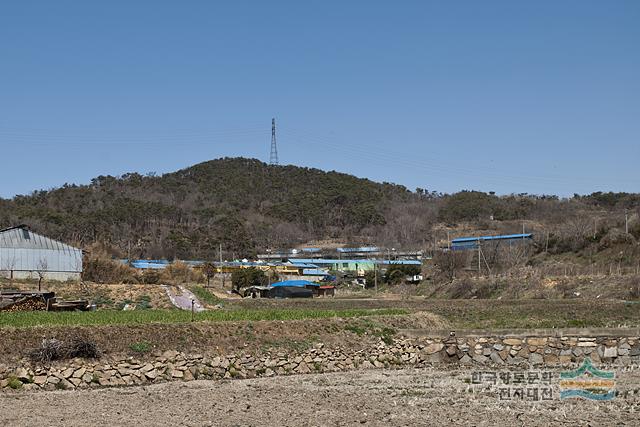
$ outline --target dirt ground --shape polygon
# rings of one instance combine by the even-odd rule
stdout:
[[[544,402],[518,401],[500,401],[495,393],[481,390],[472,393],[468,381],[471,373],[466,371],[425,369],[355,371],[346,373],[318,374],[244,380],[175,382],[142,387],[77,391],[59,391],[28,393],[5,393],[0,396],[0,412],[6,425],[48,426],[53,425],[78,426],[94,425],[99,426],[133,425],[144,426],[317,426],[385,425],[402,426],[427,425],[470,425],[485,426],[506,425],[531,426],[564,425],[636,425],[640,409],[639,394],[622,395],[609,402],[559,399],[556,392],[553,400]],[[637,370],[618,373],[618,390],[629,390],[640,385],[640,374]]]
[[[144,304],[146,308],[163,309],[174,308],[164,289],[160,285],[128,284],[104,284],[82,283],[52,282],[46,282],[43,286],[43,290],[53,291],[60,299],[86,299],[97,305],[99,309],[121,309],[126,304]],[[3,289],[17,289],[25,291],[37,289],[37,285],[30,283],[22,283],[16,282],[10,285],[6,283],[1,284]]]

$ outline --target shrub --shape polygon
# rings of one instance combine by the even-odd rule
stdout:
[[[23,385],[21,381],[16,377],[15,376],[11,376],[8,380],[7,386],[14,390],[16,389],[20,389]]]
[[[191,283],[202,283],[204,279],[203,271],[194,269],[182,262],[176,261],[165,268],[160,275],[162,280],[170,284],[175,285]]]
[[[391,283],[396,284],[404,281],[406,276],[410,276],[419,275],[421,272],[421,266],[417,265],[412,265],[390,264],[387,269],[384,276],[384,281],[387,283]]]
[[[147,353],[149,352],[151,348],[151,344],[147,342],[137,342],[129,345],[130,350],[131,350],[136,353],[142,354]]]
[[[86,339],[82,337],[73,337],[65,342],[55,339],[43,339],[40,347],[30,352],[29,355],[32,361],[42,363],[49,363],[56,360],[61,360],[75,358],[98,358],[100,353],[95,342]]]
[[[253,286],[264,286],[268,284],[269,279],[263,271],[253,267],[248,268],[240,269],[234,271],[231,277],[233,288],[236,292],[243,288]]]
[[[159,272],[156,270],[153,270],[149,269],[144,271],[143,272],[141,276],[140,275],[142,283],[147,284],[158,284],[160,281],[161,276]]]
[[[83,280],[99,283],[137,283],[137,273],[135,269],[119,261],[100,256],[87,256],[83,262],[83,270],[82,274]]]

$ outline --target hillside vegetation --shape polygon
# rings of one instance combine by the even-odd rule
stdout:
[[[220,243],[226,258],[250,257],[267,248],[289,247],[313,240],[334,239],[353,244],[373,244],[415,249],[430,249],[448,234],[519,232],[524,222],[528,231],[534,231],[538,240],[529,259],[540,253],[559,255],[568,253],[582,256],[598,254],[622,262],[619,255],[621,247],[625,264],[632,265],[640,233],[640,194],[600,193],[563,199],[554,196],[514,195],[505,196],[469,191],[448,195],[418,188],[414,192],[400,185],[373,182],[346,174],[292,166],[270,166],[255,159],[225,158],[206,162],[175,172],[160,176],[131,173],[119,177],[99,176],[88,185],[69,185],[7,200],[0,199],[0,228],[25,223],[35,231],[86,248],[100,247],[113,255],[149,258],[194,258],[217,259]],[[629,234],[624,233],[625,212],[629,219]]]

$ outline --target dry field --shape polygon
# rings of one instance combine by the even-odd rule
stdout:
[[[469,392],[469,371],[426,368],[420,369],[355,371],[344,373],[301,375],[247,380],[174,382],[142,387],[77,391],[58,391],[31,393],[5,393],[0,396],[0,410],[7,425],[47,426],[51,425],[82,426],[90,425],[103,426],[135,425],[142,426],[320,426],[385,425],[402,426],[429,425],[472,425],[485,426],[508,425],[527,426],[572,425],[636,425],[640,410],[640,396],[636,394],[618,397],[609,403],[578,400],[559,400],[556,394],[551,401],[534,403],[530,401],[504,402],[489,391]],[[636,390],[640,380],[640,373],[636,370],[617,373],[618,390]]]

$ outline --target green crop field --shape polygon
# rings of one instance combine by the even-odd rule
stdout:
[[[186,323],[192,321],[192,315],[189,311],[171,310],[141,310],[139,311],[107,311],[85,312],[13,312],[0,314],[0,327],[68,326],[97,325],[118,325],[160,323],[168,324],[175,323]],[[381,315],[396,315],[407,314],[409,310],[394,308],[390,309],[354,309],[334,310],[312,309],[279,309],[251,310],[243,309],[206,311],[194,314],[193,321],[248,321],[271,320],[294,320],[337,317],[346,318]]]

